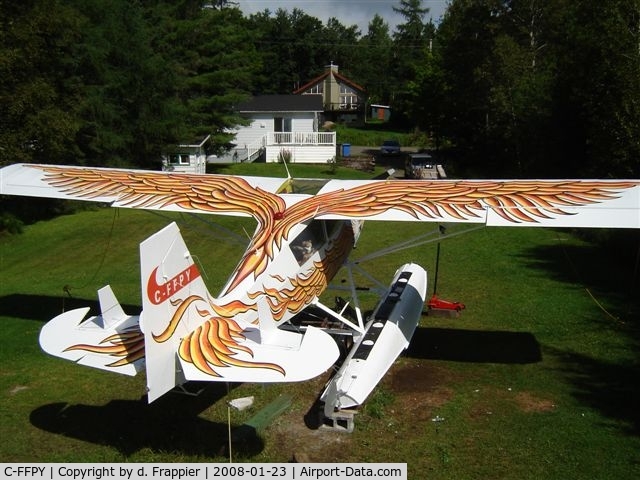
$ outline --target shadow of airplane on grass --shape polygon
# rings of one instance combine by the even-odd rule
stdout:
[[[71,297],[62,290],[59,296],[25,294],[15,293],[0,297],[0,316],[13,317],[31,320],[46,322],[63,312],[79,308],[89,307],[90,310],[87,316],[99,315],[100,311],[97,295],[92,299],[88,299]],[[123,310],[130,315],[138,315],[142,308],[138,305],[134,305],[122,304]]]
[[[637,363],[619,364],[604,361],[581,354],[548,348],[549,353],[557,356],[562,359],[563,363],[559,370],[572,387],[572,394],[583,404],[599,410],[607,417],[624,423],[619,428],[631,435],[640,436],[640,411],[638,407],[638,400],[640,392],[638,381],[640,369]]]
[[[524,364],[538,362],[542,360],[541,348],[534,335],[526,332],[490,331],[443,328],[419,327],[415,332],[406,355],[413,358],[456,361],[461,362],[486,363]]]
[[[156,452],[175,452],[181,455],[224,456],[228,455],[228,424],[213,422],[200,417],[200,413],[225,396],[227,392],[224,384],[207,384],[207,388],[196,396],[174,394],[166,395],[149,405],[144,396],[139,400],[113,400],[102,406],[62,403],[54,403],[41,406],[31,412],[30,421],[35,427],[55,434],[117,449],[122,455],[129,456],[146,447]],[[244,436],[234,442],[234,453],[249,456],[257,455],[264,447],[262,440],[254,435]],[[191,390],[197,385],[189,384]]]

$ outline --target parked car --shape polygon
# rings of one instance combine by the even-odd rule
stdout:
[[[386,140],[380,148],[380,153],[384,155],[392,155],[401,153],[401,147],[399,142],[395,140]]]
[[[414,179],[427,179],[431,180],[438,179],[443,179],[447,177],[444,167],[435,161],[429,153],[416,153],[409,155],[405,163],[405,178]]]

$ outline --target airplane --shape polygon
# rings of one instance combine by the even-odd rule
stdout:
[[[126,315],[109,285],[97,291],[102,314],[86,318],[89,307],[65,312],[43,325],[39,340],[44,352],[84,365],[132,376],[145,369],[149,403],[190,381],[256,382],[260,383],[305,381],[336,367],[321,396],[326,417],[361,406],[403,350],[408,347],[427,300],[427,271],[413,262],[399,267],[370,316],[363,315],[352,273],[361,267],[348,259],[361,234],[364,221],[456,223],[495,226],[640,228],[640,180],[361,180],[303,179],[181,173],[55,165],[15,164],[0,169],[0,194],[94,201],[114,207],[252,217],[258,224],[248,247],[218,296],[212,296],[174,221],[140,243],[142,310],[139,315]],[[341,268],[346,268],[352,305],[346,304],[336,311],[319,300]],[[299,313],[312,309],[324,318],[322,322],[298,324]],[[339,343],[350,348],[339,361]]]

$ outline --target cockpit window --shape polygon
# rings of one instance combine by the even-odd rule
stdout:
[[[299,264],[301,265],[311,258],[311,256],[326,242],[326,233],[324,228],[323,221],[318,220],[314,220],[293,240],[290,247]]]

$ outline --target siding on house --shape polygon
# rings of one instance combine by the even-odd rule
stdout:
[[[241,146],[254,144],[262,140],[264,136],[282,130],[276,130],[274,115],[280,118],[291,118],[291,131],[296,132],[312,132],[316,131],[317,120],[311,112],[280,112],[276,113],[256,112],[252,116],[250,125],[238,129],[236,135],[234,142],[236,145]]]
[[[322,95],[267,95],[254,97],[248,101],[238,105],[235,110],[249,120],[249,124],[236,129],[233,143],[237,146],[231,154],[241,162],[259,149],[264,151],[264,157],[267,162],[275,162],[284,150],[292,155],[291,162],[325,163],[334,158],[336,149],[335,134],[318,132],[323,110]]]
[[[182,144],[175,147],[173,152],[163,154],[162,162],[162,170],[169,171],[180,173],[201,174],[206,173],[206,146],[210,139],[210,135],[208,135],[197,143],[189,144]]]
[[[336,156],[336,146],[322,145],[314,146],[293,145],[289,146],[273,146],[267,149],[266,156],[266,163],[278,162],[280,152],[284,150],[289,152],[291,155],[290,163],[327,163]]]
[[[338,72],[338,65],[331,64],[325,67],[325,72],[294,91],[293,95],[321,95],[323,99],[324,119],[326,120],[339,121],[347,123],[359,122],[364,120],[364,108],[366,101],[366,89]]]

